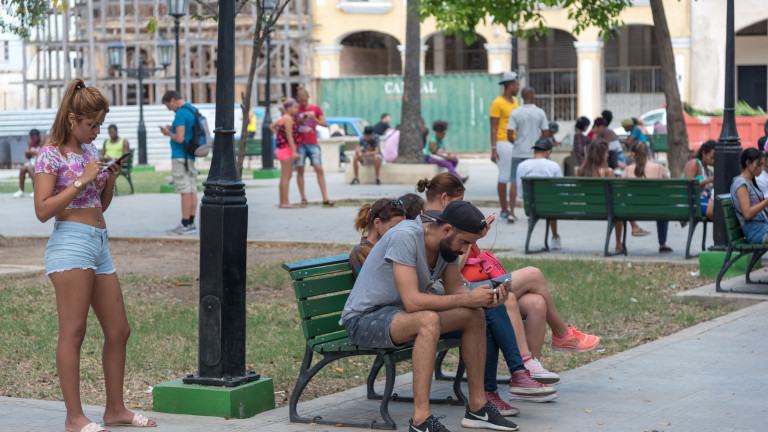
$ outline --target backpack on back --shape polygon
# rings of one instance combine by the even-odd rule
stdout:
[[[207,121],[205,118],[200,116],[200,112],[185,105],[181,107],[193,112],[194,117],[193,130],[193,134],[189,141],[184,143],[185,157],[186,161],[186,154],[195,157],[204,157],[208,155],[212,147],[212,143],[210,143]]]

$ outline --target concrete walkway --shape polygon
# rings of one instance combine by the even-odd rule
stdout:
[[[768,382],[768,346],[761,338],[768,316],[768,301],[760,303],[630,350],[564,373],[558,387],[558,401],[544,404],[516,403],[522,414],[513,419],[525,431],[561,431],[568,432],[601,431],[728,432],[765,431],[768,424],[768,408],[762,383]],[[158,431],[178,432],[241,431],[355,431],[360,429],[289,423],[286,407],[241,420],[156,413],[147,414],[159,423]],[[63,403],[0,397],[0,431],[15,432],[61,430],[65,413]],[[378,412],[378,402],[366,400],[364,386],[299,404],[302,415],[360,419],[374,419]],[[434,415],[445,415],[444,424],[453,431],[464,430],[459,424],[464,412],[463,407],[437,405],[432,407]],[[413,404],[392,402],[389,409],[400,430],[406,430]],[[398,376],[396,392],[410,394],[411,375]],[[103,408],[88,405],[84,411],[94,420],[100,420]],[[433,384],[433,392],[448,392],[448,382]],[[113,432],[131,429],[114,427]],[[500,394],[506,392],[506,386],[500,386]]]
[[[309,168],[305,174],[307,195],[310,202],[316,204],[303,209],[278,209],[277,179],[265,180],[245,179],[249,215],[248,240],[357,244],[360,236],[352,229],[357,208],[352,206],[325,208],[317,205],[322,201],[314,172]],[[106,215],[111,238],[166,238],[166,230],[178,225],[180,218],[180,198],[174,194],[139,194],[115,197]],[[577,221],[558,221],[563,249],[535,256],[560,259],[570,257],[602,259],[607,223],[603,222]],[[698,265],[696,259],[685,260],[684,253],[688,229],[682,229],[678,223],[670,223],[667,244],[675,250],[670,254],[659,255],[655,222],[639,222],[653,234],[643,237],[627,235],[628,258],[620,256],[609,259]],[[53,221],[41,224],[35,216],[32,198],[12,198],[10,194],[0,194],[0,234],[7,236],[48,236],[52,229]],[[345,183],[344,173],[328,171],[326,176],[330,198],[334,200],[350,199],[371,202],[382,197],[395,197],[415,191],[415,185],[349,185]],[[496,222],[489,234],[478,243],[484,249],[500,251],[518,256],[523,255],[528,222],[521,207],[515,211],[520,220],[516,223]],[[473,159],[467,158],[462,163],[468,164],[470,179],[467,184],[466,200],[481,203],[497,202],[496,183],[497,169],[486,157]],[[541,220],[537,225],[531,241],[531,249],[543,248],[545,223]],[[694,235],[692,253],[699,253],[703,228],[698,226]],[[290,195],[294,203],[299,201],[298,188],[293,180]],[[485,214],[498,213],[500,208],[480,206]],[[612,238],[609,246],[612,251],[616,241]],[[711,240],[711,226],[708,236]]]

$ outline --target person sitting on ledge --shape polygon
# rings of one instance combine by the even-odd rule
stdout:
[[[440,120],[433,122],[433,134],[430,135],[424,148],[424,162],[430,164],[436,164],[448,170],[449,172],[462,180],[462,182],[466,182],[469,177],[462,177],[455,169],[459,161],[458,157],[453,153],[446,151],[444,141],[448,127],[448,122]]]

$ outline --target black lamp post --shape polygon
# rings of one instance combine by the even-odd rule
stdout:
[[[515,26],[513,22],[509,22],[506,27],[507,34],[510,34],[511,40],[511,71],[517,72],[518,67],[517,60],[517,38],[515,34]]]
[[[125,46],[120,42],[116,40],[112,41],[108,46],[108,53],[110,66],[114,67],[118,70],[127,73],[129,77],[138,78],[138,86],[137,93],[139,109],[138,141],[139,155],[139,165],[147,165],[146,138],[146,131],[143,118],[143,79],[149,77],[157,71],[166,69],[171,63],[173,45],[164,38],[157,44],[157,48],[159,60],[162,67],[145,67],[140,51],[137,50],[138,56],[138,68],[123,68],[123,63],[125,51]]]
[[[179,44],[180,22],[180,18],[185,16],[187,8],[187,0],[168,0],[167,4],[168,8],[168,14],[174,17],[175,27],[176,57],[176,67],[175,90],[182,94],[181,85],[180,48]]]
[[[198,374],[190,374],[182,381],[187,384],[234,387],[259,379],[260,375],[245,369],[246,325],[245,294],[248,210],[246,202],[244,183],[240,181],[235,165],[234,146],[235,56],[235,1],[219,1],[218,50],[216,93],[216,106],[230,109],[216,109],[215,128],[215,144],[208,178],[203,184],[205,188],[201,207],[200,262],[199,345]]]
[[[269,127],[272,122],[270,111],[271,96],[270,93],[270,83],[271,73],[270,66],[271,36],[272,28],[271,26],[266,29],[267,34],[266,39],[266,74],[265,97],[265,114],[262,127],[262,169],[267,170],[274,170],[273,159],[272,133]],[[266,0],[263,5],[264,11],[264,22],[268,25],[269,20],[275,8],[275,4],[270,0]]]
[[[735,120],[734,67],[734,0],[727,0],[726,32],[725,71],[725,91],[723,125],[718,142],[715,147],[714,174],[714,194],[724,194],[729,193],[731,180],[740,173],[740,155],[742,150]],[[727,249],[727,235],[722,207],[715,200],[713,237],[714,245],[709,249],[723,251]]]

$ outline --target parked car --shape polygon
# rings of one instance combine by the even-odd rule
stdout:
[[[667,117],[666,108],[661,108],[649,111],[643,114],[639,117],[643,122],[646,128],[651,135],[654,127],[657,122],[661,122],[661,124],[666,125],[667,123]],[[621,125],[620,126],[621,119],[618,119],[619,126],[612,129],[619,137],[626,137],[627,133]]]
[[[329,126],[329,127],[316,126],[317,137],[320,139],[325,139],[330,138],[330,126],[334,124],[338,125],[343,132],[345,136],[359,137],[363,135],[364,128],[368,126],[368,122],[363,118],[349,117],[327,117],[326,120]]]

